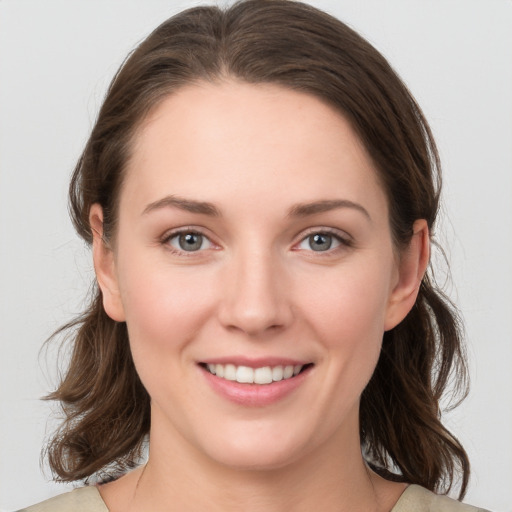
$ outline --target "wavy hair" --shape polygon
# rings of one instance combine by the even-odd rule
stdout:
[[[199,81],[217,82],[229,77],[250,84],[272,83],[318,97],[347,118],[371,156],[388,201],[394,246],[402,250],[411,239],[414,220],[425,218],[432,233],[438,212],[441,181],[439,156],[431,132],[418,104],[382,55],[358,34],[342,22],[306,4],[288,0],[244,0],[224,9],[203,6],[187,10],[165,21],[140,44],[124,62],[111,83],[89,139],[73,173],[70,188],[70,214],[79,236],[91,245],[92,235],[88,217],[91,205],[98,203],[103,207],[105,239],[115,238],[119,195],[133,140],[142,121],[163,99],[181,87]],[[462,446],[441,422],[440,399],[451,385],[465,394],[467,372],[457,311],[435,283],[430,270],[423,279],[415,305],[404,321],[384,335],[381,354],[375,371],[362,396],[360,408],[360,439],[366,461],[384,477],[418,484],[437,492],[447,492],[459,478],[462,499],[469,479],[469,460]],[[58,387],[48,398],[60,401],[66,418],[46,449],[51,468],[60,481],[84,480],[94,474],[115,473],[134,466],[150,425],[150,399],[135,370],[130,352],[126,325],[109,319],[102,306],[101,293],[96,285],[89,307],[74,321],[64,327],[72,344],[72,357]]]

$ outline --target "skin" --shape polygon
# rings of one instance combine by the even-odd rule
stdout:
[[[228,81],[184,87],[164,100],[143,123],[136,138],[120,197],[119,221],[114,241],[102,241],[102,211],[98,204],[91,207],[90,220],[94,233],[93,256],[106,311],[113,319],[127,323],[135,366],[152,400],[149,464],[99,489],[111,512],[144,510],[349,511],[390,510],[406,486],[382,480],[365,466],[360,450],[358,416],[360,396],[377,363],[384,331],[396,326],[413,306],[429,256],[429,235],[425,220],[417,220],[409,247],[400,254],[393,245],[389,225],[387,200],[369,156],[349,124],[339,113],[312,96],[271,85],[251,85]],[[198,363],[216,358],[292,358],[313,364],[298,387],[281,400],[258,408],[234,403],[212,389]],[[188,252],[180,248],[177,229],[203,234],[201,249]],[[309,237],[316,233],[331,237],[331,248],[320,252]],[[190,212],[190,201],[209,203],[217,212]],[[325,201],[345,201],[335,206]]]

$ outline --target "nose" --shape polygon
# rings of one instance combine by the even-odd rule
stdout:
[[[266,252],[252,250],[234,256],[225,274],[225,285],[222,291],[222,299],[219,311],[219,318],[224,327],[233,330],[238,330],[252,337],[260,336],[281,330],[289,325],[292,319],[292,308],[288,299],[289,289],[285,270],[282,263],[273,258],[270,250]]]

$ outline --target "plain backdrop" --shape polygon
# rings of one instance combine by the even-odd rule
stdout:
[[[67,215],[66,192],[69,175],[91,128],[107,84],[126,54],[153,28],[176,11],[200,2],[141,0],[0,0],[0,493],[0,510],[13,510],[66,490],[64,486],[49,483],[50,473],[40,466],[40,452],[45,437],[55,425],[50,419],[51,404],[39,400],[56,382],[55,349],[40,352],[43,342],[52,331],[79,312],[93,275],[88,249],[76,238]],[[445,419],[467,448],[474,466],[467,501],[500,512],[512,512],[512,123],[512,2],[507,0],[318,0],[311,2],[342,19],[366,36],[391,62],[422,105],[439,144],[445,175],[443,220],[437,234],[452,264],[452,277],[447,291],[460,307],[465,318],[473,388],[465,403]]]

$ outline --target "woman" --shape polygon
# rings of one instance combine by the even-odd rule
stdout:
[[[194,8],[166,21],[138,47],[116,75],[75,172],[70,189],[73,221],[81,237],[92,245],[98,291],[89,309],[77,320],[73,355],[67,372],[52,398],[62,402],[67,418],[48,449],[50,464],[60,480],[115,479],[96,487],[86,487],[27,510],[261,510],[461,510],[476,510],[435,494],[447,492],[460,473],[462,499],[469,479],[469,462],[462,446],[439,421],[439,402],[450,374],[464,382],[465,368],[456,314],[428,276],[429,246],[438,208],[440,179],[437,152],[427,124],[417,104],[380,54],[344,24],[306,5],[291,1],[243,1],[224,11],[214,8]],[[146,436],[150,436],[148,462],[128,472],[138,464]]]

